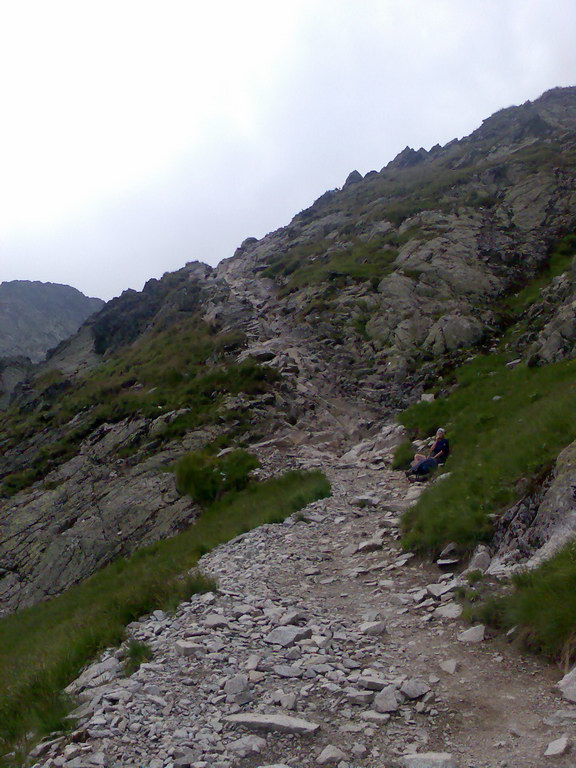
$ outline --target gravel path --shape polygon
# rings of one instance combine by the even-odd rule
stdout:
[[[82,698],[81,725],[72,736],[43,747],[36,766],[72,768],[142,766],[146,768],[222,768],[282,765],[298,768],[319,765],[361,768],[407,766],[540,768],[543,764],[566,767],[575,765],[570,755],[543,757],[549,742],[576,731],[576,707],[563,703],[553,685],[561,674],[537,659],[522,656],[500,638],[467,644],[456,637],[469,627],[459,618],[452,575],[403,553],[398,542],[398,515],[419,491],[408,486],[402,474],[334,461],[324,468],[333,483],[333,497],[312,504],[282,525],[262,526],[202,557],[200,568],[217,579],[219,592],[194,597],[171,616],[160,611],[130,626],[130,635],[151,645],[155,657],[129,678],[122,677],[118,651],[108,653],[70,688]],[[435,753],[420,763],[413,753]]]

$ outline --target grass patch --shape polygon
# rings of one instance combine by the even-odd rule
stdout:
[[[124,656],[124,669],[127,676],[131,675],[138,670],[142,663],[149,661],[153,658],[153,651],[146,643],[132,639],[128,642]]]
[[[403,521],[405,547],[436,554],[450,541],[455,541],[464,549],[471,549],[478,542],[489,538],[492,530],[491,515],[507,507],[520,496],[516,483],[522,478],[537,476],[552,466],[560,450],[576,438],[576,360],[566,361],[539,368],[531,368],[521,365],[513,369],[506,368],[504,355],[480,356],[457,371],[457,385],[450,395],[430,403],[418,403],[403,413],[400,419],[407,428],[422,437],[432,435],[440,424],[448,429],[452,452],[445,468],[452,474],[441,482],[426,489],[416,505],[405,513]]]
[[[122,558],[57,598],[22,611],[0,621],[0,755],[17,747],[29,733],[45,734],[62,726],[69,705],[60,693],[88,661],[104,648],[122,642],[125,624],[157,608],[171,608],[195,592],[213,588],[211,583],[200,577],[181,576],[195,566],[200,556],[217,545],[261,524],[281,521],[313,500],[330,495],[330,485],[321,472],[289,472],[283,476],[252,485],[241,491],[228,493],[205,511],[197,521],[181,534],[140,550],[129,559]]]
[[[394,453],[392,464],[392,469],[397,470],[405,470],[409,468],[413,459],[415,454],[414,447],[411,441],[407,439],[402,441],[397,447]]]
[[[514,589],[510,594],[487,601],[475,612],[475,617],[502,629],[518,628],[518,637],[525,647],[562,662],[566,668],[576,659],[576,542],[572,542],[551,558],[536,568],[515,574],[512,578]]]
[[[285,283],[280,291],[279,295],[284,296],[299,288],[328,282],[344,286],[348,281],[359,282],[380,279],[391,272],[393,263],[397,255],[396,236],[381,235],[372,238],[367,242],[356,240],[348,246],[335,251],[334,244],[323,240],[311,244],[296,246],[286,253],[280,256],[265,270],[261,274],[266,277],[285,278]]]

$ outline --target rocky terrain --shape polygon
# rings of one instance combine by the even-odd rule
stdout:
[[[281,525],[265,526],[242,536],[201,559],[200,568],[217,580],[218,592],[194,596],[171,617],[160,610],[128,626],[129,636],[150,646],[154,657],[129,677],[123,671],[123,649],[109,651],[68,687],[79,699],[77,731],[36,748],[36,768],[74,768],[140,766],[151,768],[211,768],[336,765],[340,767],[539,768],[544,764],[571,767],[570,747],[576,734],[576,710],[573,687],[563,696],[555,684],[561,675],[535,658],[523,657],[502,639],[492,639],[485,627],[464,624],[456,592],[467,580],[452,573],[458,562],[446,557],[443,567],[422,563],[398,546],[399,514],[420,494],[421,486],[410,486],[401,474],[377,468],[388,459],[398,431],[388,427],[377,441],[364,442],[339,459],[330,453],[303,448],[284,453],[268,452],[267,464],[288,463],[293,466],[320,466],[331,476],[333,497],[316,502]],[[486,569],[491,559],[480,551],[469,568]]]
[[[70,339],[63,342],[20,388],[15,405],[22,421],[36,414],[35,427],[21,426],[1,446],[0,477],[24,476],[45,481],[3,502],[0,524],[0,607],[5,612],[61,591],[120,554],[174,532],[197,514],[188,502],[177,501],[173,478],[161,471],[182,454],[223,434],[225,414],[238,406],[249,417],[252,440],[264,434],[285,443],[337,443],[343,452],[348,441],[375,431],[387,413],[417,398],[424,387],[478,346],[489,346],[510,321],[501,302],[541,270],[557,237],[573,231],[576,219],[575,164],[576,88],[550,90],[537,101],[501,111],[470,136],[427,152],[406,150],[379,172],[351,175],[342,189],[327,193],[285,227],[259,240],[247,239],[234,256],[213,269],[197,262],[147,284],[142,293],[127,291],[90,320]],[[111,419],[90,419],[94,395],[82,400],[81,413],[50,417],[65,392],[82,390],[84,379],[108,361],[123,360],[124,351],[174,327],[176,339],[183,323],[200,322],[213,333],[239,336],[229,360],[251,359],[274,368],[283,376],[271,396],[229,398],[217,421],[189,434],[182,440],[159,444],[155,438],[186,409],[158,405],[157,417],[127,408]],[[568,269],[528,308],[524,331],[515,341],[520,355],[538,364],[573,356],[576,340],[573,275]],[[71,432],[80,436],[50,458],[51,447],[67,441]],[[131,391],[144,386],[131,374],[121,386]],[[127,459],[122,456],[136,443],[144,445]]]
[[[200,507],[177,491],[173,467],[189,451],[243,446],[261,458],[264,476],[295,466],[321,467],[332,480],[334,494],[281,526],[265,526],[203,557],[200,568],[216,577],[220,591],[185,602],[173,617],[160,612],[129,625],[130,636],[151,646],[155,658],[128,679],[121,676],[120,651],[110,651],[69,689],[83,701],[75,734],[38,748],[37,766],[75,768],[96,765],[166,768],[336,764],[343,768],[541,766],[547,749],[557,765],[568,766],[575,714],[553,686],[561,675],[542,662],[522,656],[484,628],[466,626],[454,594],[467,586],[458,574],[467,563],[449,551],[439,567],[400,550],[398,520],[420,492],[388,468],[400,431],[392,417],[432,387],[439,399],[451,395],[455,367],[476,355],[506,349],[507,365],[545,366],[576,358],[574,243],[576,228],[576,88],[564,88],[491,116],[470,136],[427,151],[407,149],[379,172],[351,173],[342,189],[328,192],[282,228],[259,240],[247,238],[232,257],[214,268],[195,262],[111,301],[31,371],[18,361],[23,378],[7,405],[0,442],[0,614],[8,615],[66,591],[120,556],[176,533],[195,519]],[[572,436],[555,464],[537,477],[518,477],[514,504],[498,516],[489,545],[476,551],[469,568],[485,572],[497,592],[502,578],[522,564],[536,564],[573,537],[575,479]]]

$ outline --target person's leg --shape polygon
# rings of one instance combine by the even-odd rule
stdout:
[[[411,466],[409,470],[405,474],[408,479],[412,479],[418,475],[418,471],[421,466],[426,460],[425,456],[418,461],[414,461]]]
[[[427,458],[418,464],[414,469],[416,476],[421,477],[425,477],[433,470],[438,466],[438,462],[433,458]]]

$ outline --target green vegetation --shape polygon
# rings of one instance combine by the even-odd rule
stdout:
[[[384,236],[376,236],[365,242],[357,240],[346,247],[335,250],[334,244],[327,241],[321,241],[305,246],[296,246],[287,253],[278,257],[268,269],[262,272],[262,276],[273,277],[281,276],[290,278],[282,288],[280,295],[286,295],[296,289],[329,281],[344,285],[347,281],[362,282],[376,278],[380,279],[392,271],[392,265],[397,255],[397,249],[391,243],[396,237]]]
[[[199,504],[210,504],[222,497],[224,493],[233,490],[242,490],[248,483],[250,472],[258,467],[259,463],[256,457],[243,450],[234,450],[222,456],[215,456],[205,451],[200,451],[188,454],[179,461],[176,468],[177,487],[180,493],[189,495]]]
[[[399,417],[407,428],[422,437],[433,434],[438,425],[447,427],[453,452],[446,467],[451,476],[425,490],[418,503],[404,516],[404,543],[407,548],[436,553],[449,541],[455,541],[465,550],[471,549],[478,541],[489,538],[491,531],[491,516],[515,501],[521,495],[517,483],[522,478],[537,478],[551,467],[561,449],[576,438],[576,361],[567,361],[539,368],[528,368],[523,365],[512,369],[506,368],[504,355],[480,356],[457,370],[457,385],[450,395],[430,403],[417,403]]]
[[[473,586],[482,580],[484,575],[481,570],[474,570],[466,573],[466,579],[471,586]]]
[[[131,675],[138,670],[141,664],[152,659],[153,657],[153,651],[146,643],[131,639],[128,643],[124,655],[124,669],[127,676]]]
[[[404,440],[397,446],[392,463],[392,469],[398,470],[401,469],[408,469],[414,457],[414,448],[411,440]]]
[[[105,647],[120,643],[127,623],[157,608],[171,609],[197,591],[216,588],[214,584],[200,576],[184,576],[197,562],[200,556],[215,546],[261,524],[279,522],[311,501],[329,495],[330,485],[321,472],[290,472],[280,477],[251,485],[241,491],[228,493],[203,513],[196,523],[179,535],[140,550],[130,558],[122,558],[55,599],[21,611],[0,621],[0,755],[23,745],[29,733],[41,734],[62,727],[69,705],[60,692],[78,673],[84,664]]]
[[[517,627],[520,640],[530,649],[562,661],[566,667],[576,659],[576,542],[572,542],[549,560],[532,570],[522,572],[513,576],[514,591],[506,596],[491,599],[475,611],[473,618],[479,618],[495,626],[506,629]]]
[[[134,344],[120,351],[96,368],[82,380],[68,386],[52,400],[45,392],[55,384],[54,377],[36,382],[38,401],[35,409],[13,410],[7,413],[3,427],[2,451],[6,451],[47,427],[54,428],[56,437],[26,464],[26,468],[5,477],[0,488],[0,495],[9,496],[45,476],[49,471],[73,456],[82,440],[100,424],[116,422],[128,417],[143,416],[153,418],[175,411],[182,411],[155,435],[155,446],[178,437],[199,426],[217,421],[222,414],[222,403],[225,395],[244,393],[256,395],[265,393],[280,376],[275,370],[248,360],[240,364],[232,363],[232,355],[244,342],[244,337],[239,333],[213,334],[205,324],[198,321],[188,321],[168,329],[144,335]],[[140,446],[142,438],[137,438],[123,450],[126,455]],[[73,418],[75,427],[67,427]]]

